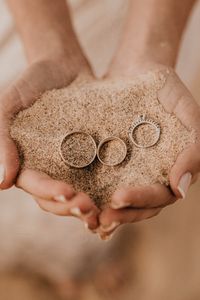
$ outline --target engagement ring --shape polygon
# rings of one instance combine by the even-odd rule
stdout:
[[[145,115],[141,115],[138,119],[138,120],[133,123],[129,130],[129,135],[130,139],[135,146],[141,148],[148,148],[153,146],[158,142],[160,138],[161,130],[159,124],[158,124],[154,121],[150,119],[146,118],[146,116]],[[136,129],[142,125],[150,125],[155,131],[155,136],[153,139],[153,141],[147,144],[142,144],[138,143],[135,135]]]

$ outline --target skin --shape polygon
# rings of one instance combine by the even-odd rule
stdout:
[[[69,185],[63,182],[54,180],[45,174],[37,172],[33,170],[25,169],[17,178],[19,167],[19,159],[16,147],[10,137],[9,130],[9,124],[13,117],[17,112],[30,106],[40,94],[47,90],[55,88],[60,88],[69,84],[77,77],[80,72],[90,72],[89,66],[79,45],[72,27],[67,6],[64,0],[55,1],[51,0],[35,1],[29,0],[7,0],[13,15],[19,32],[23,41],[29,65],[27,69],[0,97],[0,105],[1,161],[5,169],[5,177],[0,186],[1,189],[6,189],[10,187],[14,184],[32,195],[40,207],[44,210],[62,216],[73,216],[78,217],[85,222],[86,226],[94,230],[98,225],[98,217],[99,211],[90,198],[84,193],[78,193]],[[66,201],[62,202],[55,200],[61,198]]]
[[[43,210],[59,215],[65,216],[74,215],[70,212],[70,208],[79,208],[81,213],[77,215],[92,229],[96,229],[100,221],[100,226],[97,231],[104,238],[110,236],[119,225],[143,220],[157,215],[163,207],[173,203],[181,196],[178,186],[181,178],[186,172],[190,172],[194,182],[200,169],[200,147],[198,143],[181,153],[171,171],[170,178],[170,189],[158,184],[147,187],[135,187],[116,191],[112,198],[111,208],[106,209],[100,213],[88,196],[83,193],[76,193],[72,187],[62,182],[53,180],[46,175],[32,170],[25,170],[17,177],[19,166],[18,154],[15,146],[9,135],[9,123],[13,116],[19,111],[31,105],[39,94],[49,89],[63,87],[72,82],[80,72],[91,71],[78,43],[71,24],[68,9],[64,0],[55,1],[51,0],[36,1],[28,0],[7,0],[14,17],[24,45],[29,63],[29,67],[15,83],[9,87],[1,97],[0,106],[1,154],[1,162],[5,168],[5,179],[0,185],[1,190],[8,188],[14,184],[32,195]],[[165,109],[170,112],[174,112],[184,125],[193,127],[199,136],[200,128],[199,124],[200,116],[199,109],[192,96],[175,73],[174,68],[181,38],[185,25],[195,1],[191,0],[135,0],[130,2],[129,14],[120,46],[114,57],[107,76],[111,77],[133,77],[150,70],[154,70],[170,68],[171,72],[165,85],[158,96]],[[61,195],[66,198],[66,203],[57,202],[54,198]]]
[[[195,129],[198,140],[179,155],[170,173],[170,188],[157,184],[151,186],[141,187],[134,187],[124,188],[115,192],[112,198],[111,207],[103,211],[100,216],[100,234],[103,238],[107,238],[122,224],[140,221],[157,215],[164,207],[173,203],[178,199],[183,198],[179,188],[180,181],[183,175],[190,172],[192,176],[191,184],[195,181],[200,170],[200,111],[199,107],[188,90],[178,77],[174,70],[182,34],[191,10],[195,2],[190,0],[179,1],[169,0],[136,0],[131,2],[129,10],[129,15],[120,46],[112,62],[107,76],[112,78],[115,77],[134,77],[150,70],[170,70],[165,86],[158,92],[158,98],[166,111],[174,114],[186,127]]]

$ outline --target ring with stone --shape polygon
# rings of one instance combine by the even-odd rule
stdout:
[[[114,136],[110,136],[102,140],[98,146],[97,151],[97,156],[99,160],[103,165],[110,166],[116,166],[122,163],[125,159],[127,155],[127,146],[125,142],[123,140],[118,137]],[[112,141],[119,145],[115,145],[112,150],[112,148],[111,147],[111,152],[108,158],[105,157],[107,153],[106,149]]]
[[[64,136],[61,141],[59,151],[60,149],[60,154],[61,158],[65,164],[71,167],[80,169],[89,166],[94,160],[96,158],[97,150],[96,142],[95,141],[91,135],[85,132],[79,131],[72,131]]]
[[[149,148],[153,146],[158,142],[160,138],[161,130],[159,124],[152,120],[148,118],[147,119],[145,115],[140,115],[138,119],[132,125],[129,130],[129,137],[131,141],[136,147],[141,148]],[[146,145],[139,144],[136,140],[136,138],[134,138],[134,134],[137,128],[141,126],[142,125],[149,125],[153,127],[155,131],[155,137],[152,142]]]

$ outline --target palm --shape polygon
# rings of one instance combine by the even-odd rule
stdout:
[[[143,187],[135,187],[114,192],[112,200],[111,208],[106,209],[100,216],[101,228],[100,232],[102,236],[107,236],[117,227],[121,224],[139,221],[156,215],[161,211],[163,207],[175,202],[179,198],[185,197],[185,190],[180,186],[181,180],[185,185],[189,185],[190,175],[195,180],[200,169],[200,143],[197,138],[197,141],[189,146],[181,153],[179,155],[169,175],[171,189],[159,184]],[[186,128],[194,130],[198,139],[200,136],[200,109],[190,93],[175,73],[176,72],[167,69],[168,77],[164,86],[158,93],[158,98],[164,108],[167,112],[175,114],[176,116]],[[156,72],[160,66],[156,66],[155,68]],[[166,68],[164,68],[164,72],[166,72]]]
[[[161,103],[167,112],[175,114],[176,116],[186,128],[195,130],[195,136],[198,137],[200,136],[200,109],[190,93],[175,73],[172,70],[163,89],[159,92],[158,97]],[[200,144],[197,138],[196,142],[189,147],[184,150],[179,156],[176,162],[171,171],[170,177],[170,181],[171,187],[174,193],[178,196],[180,196],[180,192],[177,188],[180,177],[186,172],[192,170],[192,176],[199,172],[200,155],[199,157],[200,149]]]
[[[4,155],[2,163],[4,168],[3,173],[4,177],[1,184],[1,188],[5,189],[13,185],[19,169],[19,162],[18,153],[15,145],[10,137],[9,130],[9,123],[13,116],[19,111],[28,107],[45,91],[66,86],[72,82],[78,74],[75,72],[68,72],[68,66],[63,63],[62,65],[52,62],[41,62],[34,64],[25,71],[25,73],[2,95],[0,103],[1,124],[0,128],[2,137],[1,142],[1,151]],[[40,173],[33,170],[25,169],[20,174],[17,179],[16,185],[33,195],[40,207],[45,210],[62,216],[72,215],[79,217],[86,222],[91,229],[97,228],[97,218],[98,210],[89,197],[82,193],[76,193],[73,188],[64,182],[52,180],[50,177],[43,173]]]

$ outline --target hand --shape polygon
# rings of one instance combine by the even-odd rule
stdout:
[[[83,193],[76,193],[71,186],[63,182],[54,180],[45,174],[37,172],[33,170],[25,169],[17,177],[19,169],[19,161],[17,149],[9,134],[9,128],[11,120],[16,113],[30,106],[42,92],[55,88],[60,88],[69,84],[74,80],[80,71],[80,66],[71,68],[70,64],[62,57],[54,60],[41,61],[33,63],[15,83],[10,86],[7,90],[0,98],[0,131],[1,137],[0,148],[1,152],[0,163],[0,188],[5,190],[14,184],[32,195],[40,207],[44,210],[58,215],[67,216],[76,216],[83,220],[90,229],[94,229],[98,226],[97,217],[99,211],[90,198]],[[87,64],[83,63],[83,69],[88,68]]]
[[[120,224],[129,223],[140,221],[157,215],[162,209],[164,207],[173,203],[180,198],[185,198],[190,184],[196,181],[198,173],[200,172],[200,109],[190,93],[172,69],[170,69],[170,73],[164,87],[158,93],[158,98],[166,111],[170,113],[174,113],[179,120],[188,128],[192,128],[195,130],[197,137],[196,143],[192,144],[181,153],[179,155],[169,175],[170,183],[170,188],[160,184],[155,184],[151,186],[139,187],[132,187],[116,191],[112,197],[111,206],[103,211],[100,216],[100,235],[104,238],[108,237]],[[162,68],[167,69],[163,66],[157,65],[152,68],[157,71]]]

